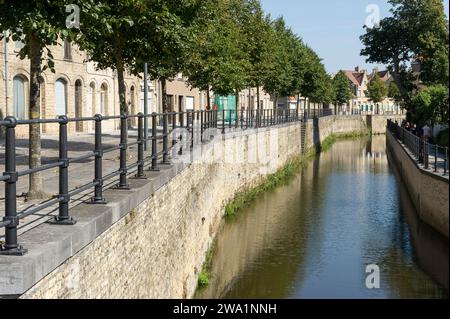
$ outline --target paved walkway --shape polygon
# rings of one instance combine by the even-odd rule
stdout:
[[[94,177],[94,157],[75,163],[71,163],[69,167],[69,191],[79,188],[93,181]],[[69,152],[69,158],[75,158],[86,154],[94,149],[94,134],[87,133],[69,134],[68,148]],[[56,205],[41,211],[37,214],[30,215],[20,220],[19,230],[19,234],[47,220],[49,215],[58,215],[58,205]],[[58,160],[58,136],[42,135],[42,165],[52,163]],[[19,177],[17,184],[17,208],[18,212],[27,211],[39,205],[43,201],[25,201],[25,194],[28,190],[28,176]],[[58,194],[59,181],[58,168],[42,171],[43,183],[43,190],[49,194],[49,198]],[[17,139],[16,146],[17,170],[22,171],[28,168],[28,140],[24,139]],[[103,154],[103,176],[119,170],[119,150]],[[115,147],[120,144],[120,131],[113,131],[102,135],[103,150]],[[90,199],[93,193],[93,187],[71,198],[70,207]],[[135,145],[129,148],[127,159],[127,166],[137,162],[137,146]],[[2,184],[0,187],[0,221],[4,214],[4,188]],[[0,145],[0,172],[4,171],[5,152],[4,145]],[[137,132],[134,130],[129,130],[129,142],[134,142],[137,138]],[[118,176],[105,183],[104,187],[107,188],[113,187],[117,182]],[[4,234],[4,227],[0,228],[0,242]],[[149,157],[151,148],[149,148],[145,155]],[[161,141],[158,146],[159,152],[162,148]],[[131,178],[135,169],[129,172]]]

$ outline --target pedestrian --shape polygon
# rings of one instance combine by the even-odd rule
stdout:
[[[427,125],[429,124],[425,124],[425,125],[422,129],[423,133],[422,137],[425,142],[428,142],[431,137],[431,128]]]

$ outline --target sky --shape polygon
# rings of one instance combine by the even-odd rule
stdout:
[[[284,17],[288,26],[296,33],[303,38],[304,42],[314,49],[322,59],[329,73],[335,73],[342,69],[351,70],[358,66],[371,70],[378,65],[365,64],[365,58],[359,55],[363,46],[358,38],[364,33],[363,27],[370,13],[366,12],[368,5],[378,5],[381,19],[389,15],[390,6],[386,0],[261,0],[265,12],[271,14],[273,18],[280,16]],[[447,16],[449,8],[449,0],[444,0]],[[377,66],[381,69],[385,67],[381,65]]]

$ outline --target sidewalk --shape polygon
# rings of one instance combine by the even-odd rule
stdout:
[[[69,192],[93,181],[94,177],[94,157],[75,163],[71,163],[69,167]],[[93,151],[94,147],[94,133],[80,133],[75,135],[69,135],[68,147],[69,153],[69,158],[73,158],[81,156]],[[59,145],[58,140],[58,136],[52,135],[41,135],[42,147],[42,164],[53,163],[58,160]],[[20,220],[19,230],[19,234],[47,220],[49,215],[58,215],[58,205],[56,205],[41,211],[37,214],[30,215]],[[17,185],[17,213],[34,208],[43,202],[43,200],[33,201],[26,201],[24,196],[28,189],[29,176],[24,176],[19,178]],[[43,179],[43,190],[49,194],[49,199],[58,194],[59,182],[58,168],[41,172]],[[28,140],[24,139],[16,139],[16,149],[17,171],[22,171],[28,168]],[[119,149],[103,155],[103,176],[116,171],[119,169]],[[102,136],[103,150],[118,146],[120,142],[120,131],[105,132]],[[93,193],[93,188],[92,188],[71,198],[70,207],[77,205],[81,202],[89,200]],[[137,146],[134,145],[128,148],[127,166],[137,162]],[[4,215],[4,188],[1,184],[0,191],[0,221]],[[5,156],[5,151],[3,143],[0,147],[0,170],[4,172]],[[137,131],[129,129],[129,142],[135,142],[137,138]],[[117,177],[105,182],[104,189],[112,187],[117,183]],[[4,228],[0,228],[0,241],[3,240],[4,232]],[[144,156],[150,156],[151,147],[150,146]],[[163,149],[160,142],[157,149]]]

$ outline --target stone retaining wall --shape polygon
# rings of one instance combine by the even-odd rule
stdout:
[[[387,131],[387,148],[391,159],[398,169],[399,173],[405,184],[415,207],[421,220],[422,220],[448,238],[449,234],[449,181],[448,176],[444,177],[422,168],[417,163],[391,133]]]
[[[209,246],[218,231],[224,212],[225,204],[239,192],[257,185],[269,174],[284,166],[290,159],[299,156],[331,134],[350,133],[367,130],[363,117],[329,117],[309,122],[302,127],[302,123],[292,123],[269,128],[228,133],[202,145],[195,146],[193,154],[194,161],[189,164],[176,162],[157,173],[147,172],[148,180],[130,180],[131,191],[107,190],[105,196],[109,202],[106,206],[91,206],[83,203],[71,210],[71,215],[78,220],[77,225],[68,227],[43,224],[19,237],[19,242],[29,249],[28,255],[21,257],[0,257],[0,294],[17,294],[24,298],[191,298],[196,290],[197,278]]]

